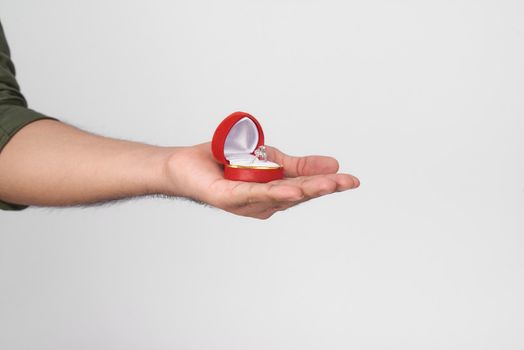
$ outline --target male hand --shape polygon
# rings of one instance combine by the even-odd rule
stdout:
[[[29,124],[17,133],[0,153],[0,199],[6,202],[24,205],[51,206],[62,206],[97,203],[123,198],[154,194],[161,194],[191,198],[238,215],[267,219],[276,212],[320,196],[357,187],[360,180],[348,174],[337,174],[338,162],[331,157],[313,156],[299,158],[288,156],[269,146],[266,151],[269,159],[283,166],[286,178],[268,183],[237,182],[224,179],[222,166],[217,163],[212,155],[210,143],[187,147],[160,147],[97,136],[59,122],[50,120],[41,120]]]
[[[267,147],[268,160],[283,165],[286,179],[263,183],[259,183],[232,181],[224,179],[222,166],[215,161],[212,154],[210,143],[204,143],[193,147],[179,148],[168,160],[168,174],[177,195],[192,198],[238,215],[247,216],[262,219],[267,219],[277,212],[314,198],[335,192],[339,192],[358,187],[360,183],[356,177],[348,174],[337,174],[339,166],[337,160],[331,157],[321,156],[293,157],[287,155],[272,147]]]

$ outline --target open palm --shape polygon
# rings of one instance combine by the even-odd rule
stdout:
[[[263,219],[267,219],[276,212],[286,209],[300,203],[317,197],[335,192],[348,190],[359,186],[359,180],[354,176],[347,174],[337,174],[339,166],[337,160],[331,157],[321,156],[293,157],[287,155],[272,147],[267,147],[268,159],[283,165],[286,178],[268,183],[258,183],[224,180],[222,167],[214,160],[209,142],[195,146],[178,149],[171,157],[168,163],[168,173],[176,193],[181,196],[192,198],[235,214]]]

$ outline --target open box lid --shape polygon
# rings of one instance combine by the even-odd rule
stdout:
[[[254,154],[255,150],[260,146],[264,145],[264,136],[262,128],[258,121],[250,114],[243,112],[234,112],[223,120],[216,129],[212,141],[212,150],[214,157],[219,163],[226,164],[230,164],[230,160],[236,158]]]

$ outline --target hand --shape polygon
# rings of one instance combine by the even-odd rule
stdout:
[[[222,167],[214,160],[209,142],[195,146],[177,149],[169,159],[167,167],[168,176],[175,191],[174,195],[187,197],[197,200],[238,215],[247,216],[262,219],[267,219],[277,212],[314,198],[335,192],[339,192],[358,187],[360,183],[356,177],[348,174],[337,174],[339,166],[337,160],[331,157],[320,156],[294,157],[289,156],[272,147],[267,147],[268,159],[277,163],[283,165],[286,178],[268,183],[259,183],[232,181],[224,179]]]

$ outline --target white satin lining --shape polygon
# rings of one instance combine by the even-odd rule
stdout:
[[[253,154],[257,146],[259,138],[258,135],[258,130],[255,123],[249,117],[244,117],[233,126],[227,135],[224,146],[224,155],[231,165],[246,166],[269,167],[280,167],[279,165],[273,162],[260,160]]]

